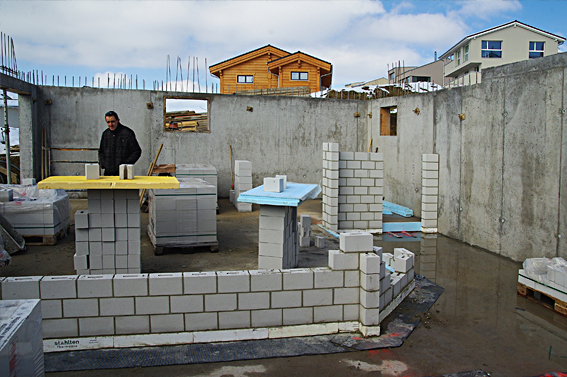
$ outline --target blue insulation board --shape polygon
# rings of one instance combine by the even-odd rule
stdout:
[[[406,207],[393,203],[387,201],[383,201],[383,214],[390,214],[394,213],[405,217],[409,217],[413,216],[413,212],[410,208]],[[387,211],[389,212],[391,213],[387,213]]]
[[[321,192],[321,188],[316,184],[304,184],[288,182],[286,189],[279,193],[263,191],[263,185],[252,189],[240,194],[238,197],[238,202],[266,205],[295,207],[299,206],[302,202],[308,199],[314,199]]]
[[[422,227],[421,226],[421,222],[392,222],[388,223],[383,223],[382,228],[383,233],[386,232],[409,231],[421,231]]]

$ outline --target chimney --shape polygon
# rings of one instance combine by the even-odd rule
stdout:
[[[434,55],[434,61],[438,60],[437,59],[437,53],[435,50]]]

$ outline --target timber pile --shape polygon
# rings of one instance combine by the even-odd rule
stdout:
[[[165,126],[166,130],[173,131],[204,132],[209,130],[208,121],[208,113],[197,113],[194,111],[179,111],[177,112],[172,112],[166,113],[165,120]]]

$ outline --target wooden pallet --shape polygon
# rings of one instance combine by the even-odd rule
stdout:
[[[192,249],[202,247],[208,247],[210,252],[214,253],[218,253],[218,241],[213,242],[209,242],[191,243],[191,244],[175,242],[157,243],[155,237],[148,228],[147,234],[154,249],[154,255],[160,255],[164,254],[164,251],[168,249],[182,249],[182,253],[191,253]]]
[[[529,299],[529,300],[547,308],[567,317],[567,303],[557,299],[542,292],[533,289],[521,283],[518,283],[517,290],[518,294]]]

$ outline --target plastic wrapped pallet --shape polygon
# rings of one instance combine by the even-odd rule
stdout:
[[[13,190],[13,201],[0,203],[0,212],[14,227],[21,235],[28,236],[57,235],[61,230],[66,230],[69,225],[70,219],[70,202],[67,193],[63,190],[40,190],[35,186],[7,185],[0,185],[1,188],[9,188]]]
[[[217,172],[215,167],[211,165],[205,164],[176,164],[176,171],[175,175],[178,179],[181,178],[196,178],[201,179],[207,182],[215,187],[215,196],[218,192],[218,185]],[[218,197],[214,200],[218,208]]]
[[[42,320],[40,300],[36,299],[28,300],[4,300],[0,301],[0,376],[44,376],[44,362],[42,328]]]
[[[180,185],[180,189],[158,190],[149,190],[148,194],[149,202],[149,215],[148,234],[154,246],[177,247],[196,245],[209,245],[217,243],[216,210],[216,187],[199,178],[178,178]]]

